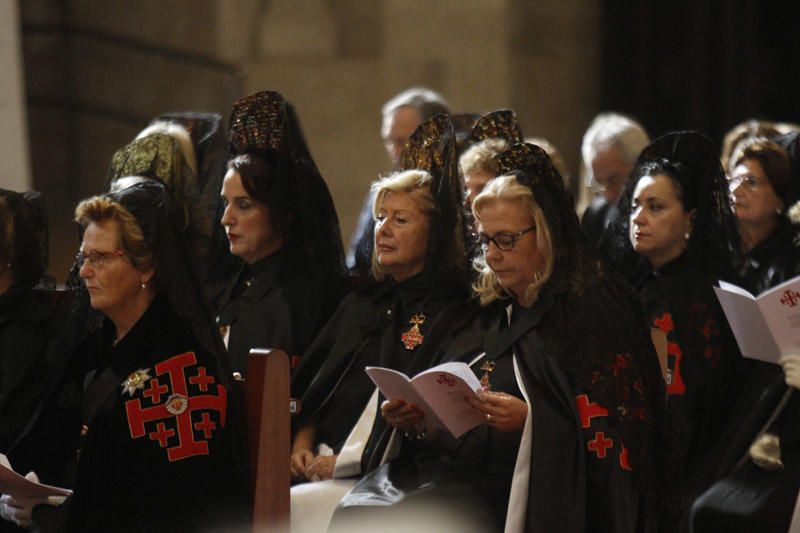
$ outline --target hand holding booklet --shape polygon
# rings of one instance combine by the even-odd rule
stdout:
[[[471,397],[479,398],[478,392],[482,389],[480,382],[468,365],[462,362],[451,362],[442,364],[422,372],[411,379],[404,374],[395,370],[379,367],[366,367],[366,372],[385,397],[390,400],[402,399],[408,403],[418,405],[425,413],[425,424],[428,431],[444,428],[457,438],[483,422],[483,418],[473,408],[466,398]]]
[[[738,286],[721,281],[715,291],[733,332],[743,356],[754,359],[777,364],[781,356],[800,353],[800,277],[796,277],[755,296]]]
[[[32,481],[14,471],[0,462],[0,493],[11,495],[15,497],[36,498],[45,498],[51,496],[68,496],[72,494],[72,490],[52,486]]]

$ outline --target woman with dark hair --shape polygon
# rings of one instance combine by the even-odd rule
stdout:
[[[800,526],[800,514],[796,505],[800,483],[800,398],[796,390],[800,385],[800,355],[785,353],[779,365],[749,359],[743,366],[744,383],[738,391],[715,471],[716,483],[697,499],[692,509],[692,528],[697,532],[717,530],[779,532],[790,530],[793,510],[796,515],[792,528]],[[797,159],[798,133],[776,137],[776,143],[760,137],[743,140],[732,157],[731,194],[742,234],[744,256],[740,270],[746,288],[756,295],[800,273],[800,254],[798,247],[796,220],[792,220],[793,204],[796,200],[799,180]]]
[[[66,320],[69,302],[65,294],[36,286],[46,273],[48,259],[48,231],[43,199],[39,193],[32,192],[20,193],[0,189],[0,452],[7,455],[13,466],[24,473],[33,469],[39,460],[37,468],[42,475],[50,475],[50,465],[41,465],[42,458],[54,455],[45,452],[46,446],[25,445],[23,440],[30,430],[30,422],[36,417],[49,377],[58,373],[64,362],[63,354],[70,349],[70,329]]]
[[[302,410],[292,448],[291,467],[296,478],[314,482],[295,486],[292,491],[293,527],[325,528],[334,506],[359,477],[382,464],[395,432],[379,415],[380,395],[364,371],[365,366],[384,366],[412,375],[437,363],[446,348],[466,325],[469,271],[463,242],[467,231],[462,209],[462,183],[458,174],[453,130],[448,116],[438,115],[418,127],[400,158],[400,170],[372,185],[376,195],[373,210],[375,225],[370,283],[347,296],[313,344],[292,382],[293,393],[302,395]],[[295,518],[316,521],[300,524]]]
[[[796,232],[787,215],[789,208],[798,198],[798,186],[792,178],[789,158],[784,149],[775,142],[762,137],[753,137],[739,142],[731,160],[731,173],[729,179],[730,194],[740,231],[743,257],[738,272],[745,286],[752,294],[757,294],[787,279],[798,269],[800,258],[794,240]]]
[[[733,258],[738,246],[738,234],[728,198],[728,187],[712,142],[700,133],[686,131],[664,135],[642,151],[619,203],[620,216],[604,236],[600,246],[605,258],[639,290],[655,347],[660,359],[667,385],[667,405],[672,457],[668,472],[676,485],[672,494],[673,520],[687,511],[695,495],[709,483],[708,474],[717,459],[711,452],[719,441],[737,390],[736,377],[741,358],[712,288],[720,279],[733,279]]]
[[[285,101],[278,93],[266,91],[246,97],[234,104],[229,130],[231,154],[221,192],[224,209],[221,220],[228,238],[230,252],[242,261],[240,268],[216,302],[219,326],[227,347],[234,372],[244,373],[248,352],[255,347],[283,349],[292,359],[292,368],[296,366],[346,290],[344,259],[337,217],[329,191],[299,134],[292,125]]]

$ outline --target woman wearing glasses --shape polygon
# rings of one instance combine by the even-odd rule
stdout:
[[[480,357],[459,358],[468,363],[485,386],[481,400],[471,403],[486,421],[456,441],[442,437],[425,441],[416,455],[393,461],[387,476],[369,475],[344,499],[335,517],[336,531],[363,525],[368,519],[387,520],[387,510],[419,532],[451,528],[462,531],[654,531],[658,510],[655,491],[662,452],[659,439],[663,409],[663,382],[643,324],[637,319],[635,295],[621,282],[588,259],[571,199],[549,157],[538,146],[518,144],[498,157],[500,176],[489,182],[473,203],[483,255],[473,263],[480,274],[473,290],[491,318]]]
[[[740,231],[743,257],[739,273],[746,286],[755,295],[787,279],[797,270],[799,256],[794,241],[796,230],[789,221],[787,212],[798,196],[798,184],[793,183],[789,160],[785,150],[775,142],[763,137],[753,137],[740,143],[733,155],[729,183],[730,194]]]
[[[800,526],[800,511],[796,510],[800,480],[800,398],[796,389],[800,386],[800,356],[786,353],[778,365],[752,360],[743,361],[745,381],[737,391],[737,402],[731,409],[729,427],[722,440],[724,444],[716,470],[718,481],[696,501],[692,510],[694,531],[720,530],[731,531],[787,531]],[[782,147],[796,154],[799,134],[795,132],[778,138],[776,143],[760,136],[744,140],[733,153],[729,186],[742,238],[743,259],[739,269],[745,287],[755,295],[797,275],[800,264],[796,238],[796,230],[786,213],[797,198],[798,175],[792,176],[789,157]]]
[[[229,392],[221,345],[196,283],[181,230],[174,223],[163,184],[150,181],[80,202],[74,214],[84,233],[76,262],[92,308],[104,318],[99,330],[89,333],[78,348],[86,370],[80,413],[82,425],[74,428],[74,434],[58,435],[58,440],[74,444],[79,453],[73,494],[65,506],[69,531],[191,531],[219,523],[241,509],[242,494],[235,453],[235,421],[228,402]],[[4,510],[49,502],[25,501],[4,497]]]

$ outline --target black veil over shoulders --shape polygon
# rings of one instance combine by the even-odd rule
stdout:
[[[304,140],[296,113],[278,92],[262,91],[239,100],[233,105],[228,132],[229,157],[249,153],[264,157],[275,171],[274,195],[278,200],[287,204],[292,212],[288,238],[284,247],[286,254],[285,276],[295,272],[306,272],[323,284],[332,279],[342,279],[346,274],[339,221],[328,187],[318,169]]]
[[[15,284],[29,288],[37,284],[47,271],[49,258],[49,245],[47,219],[44,201],[40,193],[31,191],[22,193],[4,189],[0,189],[0,196],[4,199],[13,219],[14,231],[13,247],[15,256],[11,265],[15,278]]]
[[[734,259],[739,255],[740,243],[736,220],[730,201],[727,180],[720,164],[716,147],[708,137],[695,131],[680,131],[667,134],[657,139],[642,151],[618,202],[619,215],[602,236],[599,247],[600,256],[611,268],[623,274],[630,282],[635,283],[649,270],[646,263],[633,248],[630,238],[630,222],[633,194],[640,177],[656,168],[656,172],[667,173],[681,185],[685,207],[696,211],[692,232],[684,256],[689,267],[683,270],[689,280],[701,277],[707,280],[736,279],[733,269]]]
[[[517,144],[496,157],[499,165],[498,176],[514,175],[518,182],[530,188],[548,223],[555,258],[551,276],[540,291],[534,306],[549,306],[538,332],[548,353],[556,359],[575,387],[589,392],[596,401],[607,408],[630,452],[635,478],[650,502],[656,501],[666,462],[664,439],[666,427],[663,378],[645,326],[637,295],[621,277],[609,271],[588,251],[572,201],[572,195],[564,186],[562,178],[544,150],[532,144]]]

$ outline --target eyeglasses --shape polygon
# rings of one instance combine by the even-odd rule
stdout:
[[[483,233],[478,233],[474,235],[475,240],[484,252],[488,251],[490,242],[495,244],[498,249],[502,251],[512,251],[516,243],[523,235],[536,229],[535,225],[515,233],[501,232],[493,236],[490,236]]]
[[[756,191],[759,187],[759,181],[756,177],[746,174],[736,176],[728,179],[728,183],[729,191],[733,192],[740,185],[744,185],[745,188],[751,191]]]
[[[88,260],[91,265],[95,268],[101,268],[110,260],[116,257],[120,257],[125,255],[125,252],[121,250],[117,250],[112,252],[104,253],[96,251],[86,254],[80,251],[75,255],[75,261],[79,269],[83,267],[84,263]]]

